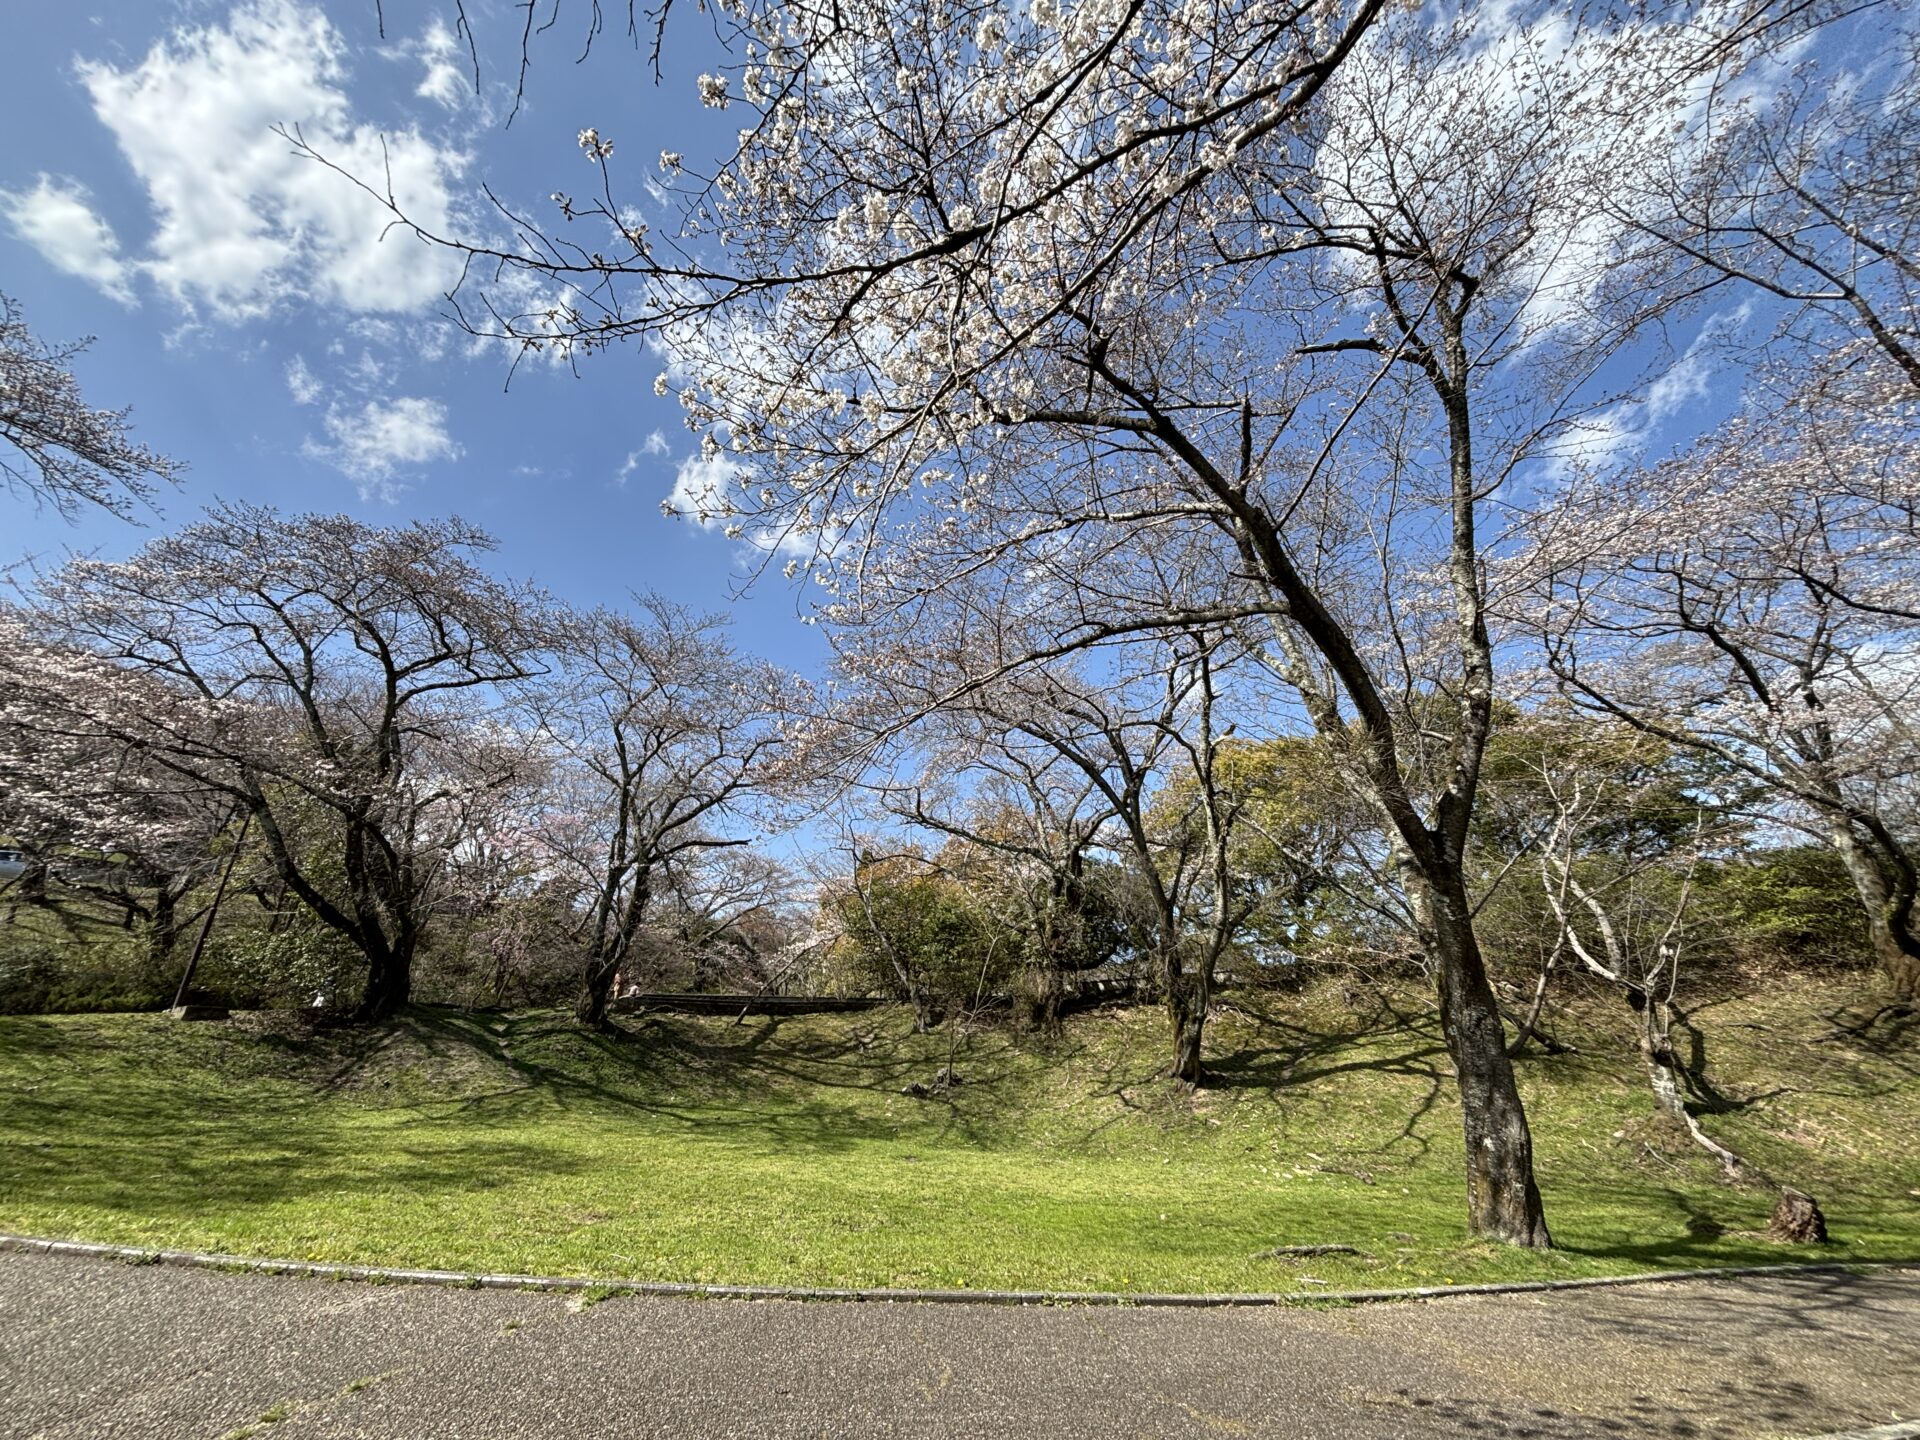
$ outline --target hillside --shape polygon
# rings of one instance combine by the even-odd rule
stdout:
[[[631,1020],[619,1039],[581,1034],[558,1013],[418,1011],[376,1031],[317,1030],[269,1013],[192,1026],[147,1015],[0,1018],[0,1231],[304,1258],[693,1281],[1130,1290],[1270,1290],[1567,1276],[1701,1265],[1920,1256],[1920,1066],[1912,1037],[1843,1028],[1874,1007],[1856,984],[1807,981],[1698,1009],[1710,1077],[1733,1109],[1704,1117],[1714,1135],[1822,1201],[1836,1242],[1822,1251],[1786,1250],[1761,1239],[1771,1193],[1722,1183],[1709,1157],[1655,1125],[1618,1017],[1594,996],[1555,1025],[1576,1051],[1520,1062],[1556,1251],[1543,1257],[1468,1242],[1463,1234],[1458,1117],[1444,1047],[1416,994],[1230,995],[1208,1035],[1219,1083],[1190,1098],[1152,1075],[1163,1046],[1159,1012],[1125,1009],[1076,1017],[1057,1043],[999,1031],[916,1036],[901,1011],[734,1022],[688,1016]],[[964,1081],[943,1100],[901,1094],[949,1062]],[[1351,1243],[1363,1256],[1259,1258],[1271,1246]]]

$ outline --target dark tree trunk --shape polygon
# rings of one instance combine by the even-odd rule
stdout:
[[[391,1018],[406,1006],[410,998],[412,949],[411,943],[393,946],[379,956],[369,955],[369,970],[363,997],[352,1018],[359,1023],[377,1022]]]
[[[1446,1041],[1457,1072],[1465,1137],[1469,1224],[1472,1233],[1522,1246],[1546,1248],[1552,1244],[1533,1170],[1530,1132],[1516,1084],[1500,1014],[1471,925],[1471,909],[1462,877],[1456,873],[1414,885],[1422,941],[1436,964],[1441,1014]]]
[[[1909,1007],[1920,1005],[1920,942],[1908,931],[1882,924],[1872,926],[1870,931],[1877,959],[1900,1002]]]
[[[1029,974],[1025,1021],[1029,1029],[1049,1037],[1057,1037],[1060,1032],[1061,1005],[1065,994],[1064,977],[1058,966],[1048,961],[1044,961]]]
[[[176,895],[169,885],[163,883],[156,892],[147,934],[147,952],[149,961],[157,970],[167,967],[178,940],[179,924]]]
[[[576,1022],[583,1027],[600,1030],[609,1028],[609,1008],[613,987],[619,968],[618,963],[610,961],[590,961],[583,975],[582,987],[576,1001],[575,1012]]]

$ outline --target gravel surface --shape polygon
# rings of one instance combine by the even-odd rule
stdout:
[[[1920,1271],[1737,1279],[1318,1310],[1172,1310],[607,1299],[303,1280],[29,1254],[0,1254],[0,1437],[313,1440],[544,1440],[549,1437],[1047,1436],[1521,1437],[1769,1437],[1861,1428],[1920,1417]]]

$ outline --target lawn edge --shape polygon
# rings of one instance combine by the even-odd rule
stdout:
[[[1672,1282],[1790,1274],[1845,1273],[1920,1268],[1920,1258],[1870,1261],[1819,1261],[1648,1272],[1619,1276],[1380,1289],[1242,1293],[1067,1292],[984,1289],[738,1285],[443,1270],[250,1257],[215,1252],[163,1249],[0,1233],[0,1252],[33,1253],[302,1278],[423,1285],[469,1289],[510,1289],[661,1298],[1010,1305],[1062,1305],[1201,1308],[1310,1306],[1380,1303],[1453,1297],[1620,1287]]]

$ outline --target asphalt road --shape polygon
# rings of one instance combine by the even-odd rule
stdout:
[[[26,1254],[0,1254],[0,1437],[213,1439],[255,1433],[263,1440],[544,1440],[548,1437],[1094,1437],[1163,1436],[1390,1437],[1749,1437],[1805,1434],[1920,1418],[1920,1270],[1858,1277],[1819,1275],[1446,1300],[1331,1310],[1172,1310],[614,1299],[591,1305],[562,1296],[288,1279]]]

